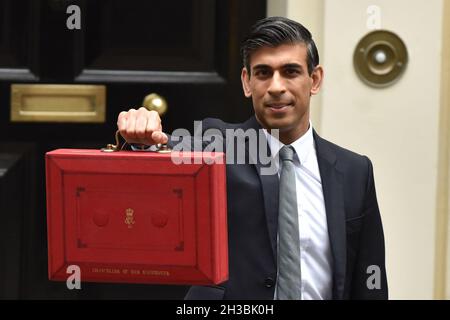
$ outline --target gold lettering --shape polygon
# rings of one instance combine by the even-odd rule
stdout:
[[[119,269],[109,268],[93,268],[90,270],[94,273],[98,273],[113,274],[120,274],[120,270]]]
[[[170,273],[167,271],[150,270],[143,270],[142,274],[144,275],[148,275],[151,276],[149,275],[164,276],[170,276]]]
[[[126,269],[106,268],[102,268],[94,267],[90,269],[92,273],[114,274],[134,275],[155,276],[170,276],[170,272],[163,270],[149,270],[145,269],[141,270],[137,269]]]

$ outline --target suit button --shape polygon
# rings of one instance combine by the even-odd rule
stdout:
[[[264,282],[265,286],[268,288],[270,288],[274,286],[275,282],[273,278],[269,277],[267,277]]]

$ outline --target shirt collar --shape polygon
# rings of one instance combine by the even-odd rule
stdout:
[[[309,120],[309,127],[306,133],[292,143],[291,144],[295,151],[301,164],[306,163],[311,150],[314,146],[314,141],[313,137],[312,124]],[[270,149],[272,157],[278,154],[279,150],[285,145],[276,138],[268,133],[267,129],[263,129],[267,139]]]

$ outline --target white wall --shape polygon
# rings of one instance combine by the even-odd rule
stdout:
[[[317,36],[322,44],[322,59],[325,69],[325,81],[319,106],[312,106],[320,111],[313,114],[313,122],[322,136],[354,151],[369,156],[374,164],[376,187],[386,236],[388,279],[391,299],[432,299],[434,295],[435,240],[439,134],[442,20],[443,0],[319,0],[286,0],[286,16],[302,22],[307,21],[319,31]],[[381,27],[395,32],[404,40],[409,52],[409,65],[401,80],[389,88],[373,89],[362,83],[354,72],[352,56],[356,44],[369,31],[366,24],[368,17],[367,8],[375,4],[381,8]],[[273,15],[277,0],[269,0],[268,15]]]

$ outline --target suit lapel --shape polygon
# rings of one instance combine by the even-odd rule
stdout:
[[[278,219],[279,183],[279,179],[277,174],[269,175],[265,175],[261,174],[261,170],[264,166],[259,162],[255,164],[255,166],[257,171],[260,179],[263,193],[265,210],[266,219],[268,231],[272,248],[273,256],[275,261],[277,261],[277,241]]]
[[[249,158],[254,165],[260,180],[264,201],[265,214],[268,232],[270,239],[275,265],[277,260],[277,241],[278,219],[279,182],[278,173],[268,175],[266,174],[261,174],[263,168],[270,166],[262,163],[260,156],[259,148],[256,156],[248,152],[249,148],[249,143],[246,139],[246,150],[249,155]],[[256,130],[259,144],[259,138],[264,140],[260,142],[267,146],[267,156],[270,156],[270,149],[264,133],[259,134],[259,129],[263,129],[262,128],[253,115],[244,125],[244,130],[251,129]]]
[[[327,218],[328,230],[330,240],[330,244],[333,258],[333,299],[342,299],[344,290],[346,266],[346,241],[345,218],[343,183],[343,179],[342,175],[335,166],[336,162],[336,156],[323,139],[319,137],[315,131],[313,131],[319,168],[321,176],[324,199]]]

